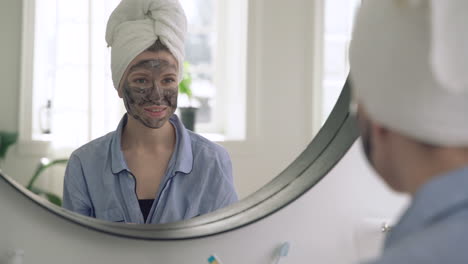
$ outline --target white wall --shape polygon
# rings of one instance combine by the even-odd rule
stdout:
[[[19,122],[20,74],[21,42],[22,19],[21,15],[22,1],[14,0],[0,0],[0,32],[2,32],[2,39],[0,43],[0,78],[1,82],[0,91],[0,131],[18,132]],[[0,164],[3,171],[15,176],[20,183],[26,184],[33,172],[40,157],[32,155],[19,155],[17,152],[17,145],[13,145],[9,150],[4,164]]]
[[[290,0],[286,6],[282,0],[258,0],[249,2],[249,31],[247,69],[247,142],[222,142],[231,154],[234,167],[235,182],[240,196],[244,197],[258,189],[284,169],[305,147],[312,137],[314,131],[312,112],[314,70],[313,69],[314,33],[314,1],[306,0]],[[0,5],[0,16],[2,20],[0,31],[3,35],[0,50],[2,57],[0,77],[4,82],[0,92],[0,129],[18,130],[19,93],[20,77],[20,62],[21,0],[1,0]],[[15,145],[9,152],[3,170],[25,185],[31,176],[41,155],[22,154]],[[55,186],[57,192],[61,191],[57,184],[49,183],[49,187]]]
[[[215,252],[224,263],[271,264],[273,252],[282,242],[289,241],[291,245],[288,257],[282,263],[319,263],[342,264],[356,263],[359,257],[355,241],[356,231],[363,220],[368,218],[391,219],[397,215],[406,202],[404,198],[389,191],[368,168],[356,143],[336,167],[317,185],[293,203],[274,214],[256,223],[234,231],[211,237],[184,241],[161,242],[157,241],[143,241],[119,238],[99,233],[74,225],[48,213],[44,210],[36,206],[0,180],[0,212],[2,216],[2,223],[0,227],[0,256],[5,257],[10,250],[21,249],[25,252],[24,263],[99,263],[103,264],[126,263],[207,263],[206,258]],[[374,235],[362,244],[373,245],[383,238],[376,224]]]
[[[2,36],[0,52],[0,58],[2,58],[0,65],[0,77],[1,81],[0,96],[0,114],[1,116],[0,129],[13,131],[17,130],[17,120],[18,116],[17,109],[17,104],[19,93],[19,85],[20,51],[21,47],[20,43],[21,33],[21,1],[10,0],[8,1],[2,0],[0,3],[0,32],[2,32]]]

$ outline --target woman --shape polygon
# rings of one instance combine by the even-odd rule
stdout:
[[[233,185],[231,161],[226,150],[220,146],[186,129],[174,113],[177,107],[178,84],[182,79],[184,55],[184,41],[186,33],[186,18],[181,5],[175,0],[123,0],[112,14],[108,22],[106,36],[107,43],[111,48],[111,63],[113,83],[127,111],[116,130],[81,147],[72,153],[67,167],[64,184],[64,207],[72,211],[88,216],[115,222],[148,223],[166,223],[190,218],[216,210],[237,201],[237,195]]]

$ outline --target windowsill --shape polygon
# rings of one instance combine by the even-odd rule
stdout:
[[[196,133],[206,138],[211,141],[216,142],[225,142],[226,140],[225,135],[218,133]]]
[[[231,137],[221,133],[198,132],[194,132],[197,134],[213,142],[220,143],[229,143],[227,144],[234,143],[245,143],[248,141],[247,138],[243,137]]]
[[[17,152],[19,156],[41,156],[41,157],[47,154],[50,148],[50,140],[20,140],[17,145]]]
[[[53,138],[53,135],[51,134],[37,134],[33,136],[33,140],[31,141],[47,142],[51,142]]]

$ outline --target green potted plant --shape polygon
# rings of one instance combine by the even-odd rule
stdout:
[[[188,106],[179,107],[182,122],[187,129],[194,131],[196,118],[196,114],[197,108],[192,105],[193,95],[191,86],[192,82],[192,75],[190,69],[190,65],[186,60],[184,63],[184,74],[183,79],[179,85],[179,94],[187,96],[188,102]]]
[[[6,156],[6,154],[10,146],[16,143],[18,137],[18,133],[14,132],[10,132],[0,131],[0,162],[4,163],[3,162]]]

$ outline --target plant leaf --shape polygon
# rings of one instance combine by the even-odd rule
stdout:
[[[185,61],[183,67],[184,65],[184,72],[183,79],[179,85],[179,92],[188,96],[189,98],[189,100],[192,96],[192,91],[191,87],[192,81],[192,77],[191,73],[190,66],[189,62]]]
[[[26,186],[26,188],[31,190],[32,189],[35,182],[42,173],[45,170],[49,168],[58,164],[66,164],[68,161],[68,159],[59,159],[51,161],[48,161],[46,158],[46,163],[42,163],[42,159],[41,161],[29,182]]]
[[[44,193],[49,201],[54,204],[60,207],[62,206],[62,199],[58,196],[54,194],[49,192],[46,192]]]
[[[5,158],[8,148],[15,143],[16,143],[18,137],[18,133],[14,132],[10,132],[0,131],[0,160],[2,160]]]
[[[44,197],[50,202],[58,206],[62,206],[62,199],[57,195],[50,192],[45,191],[40,188],[35,187],[31,187],[30,190],[34,193],[40,196]]]

